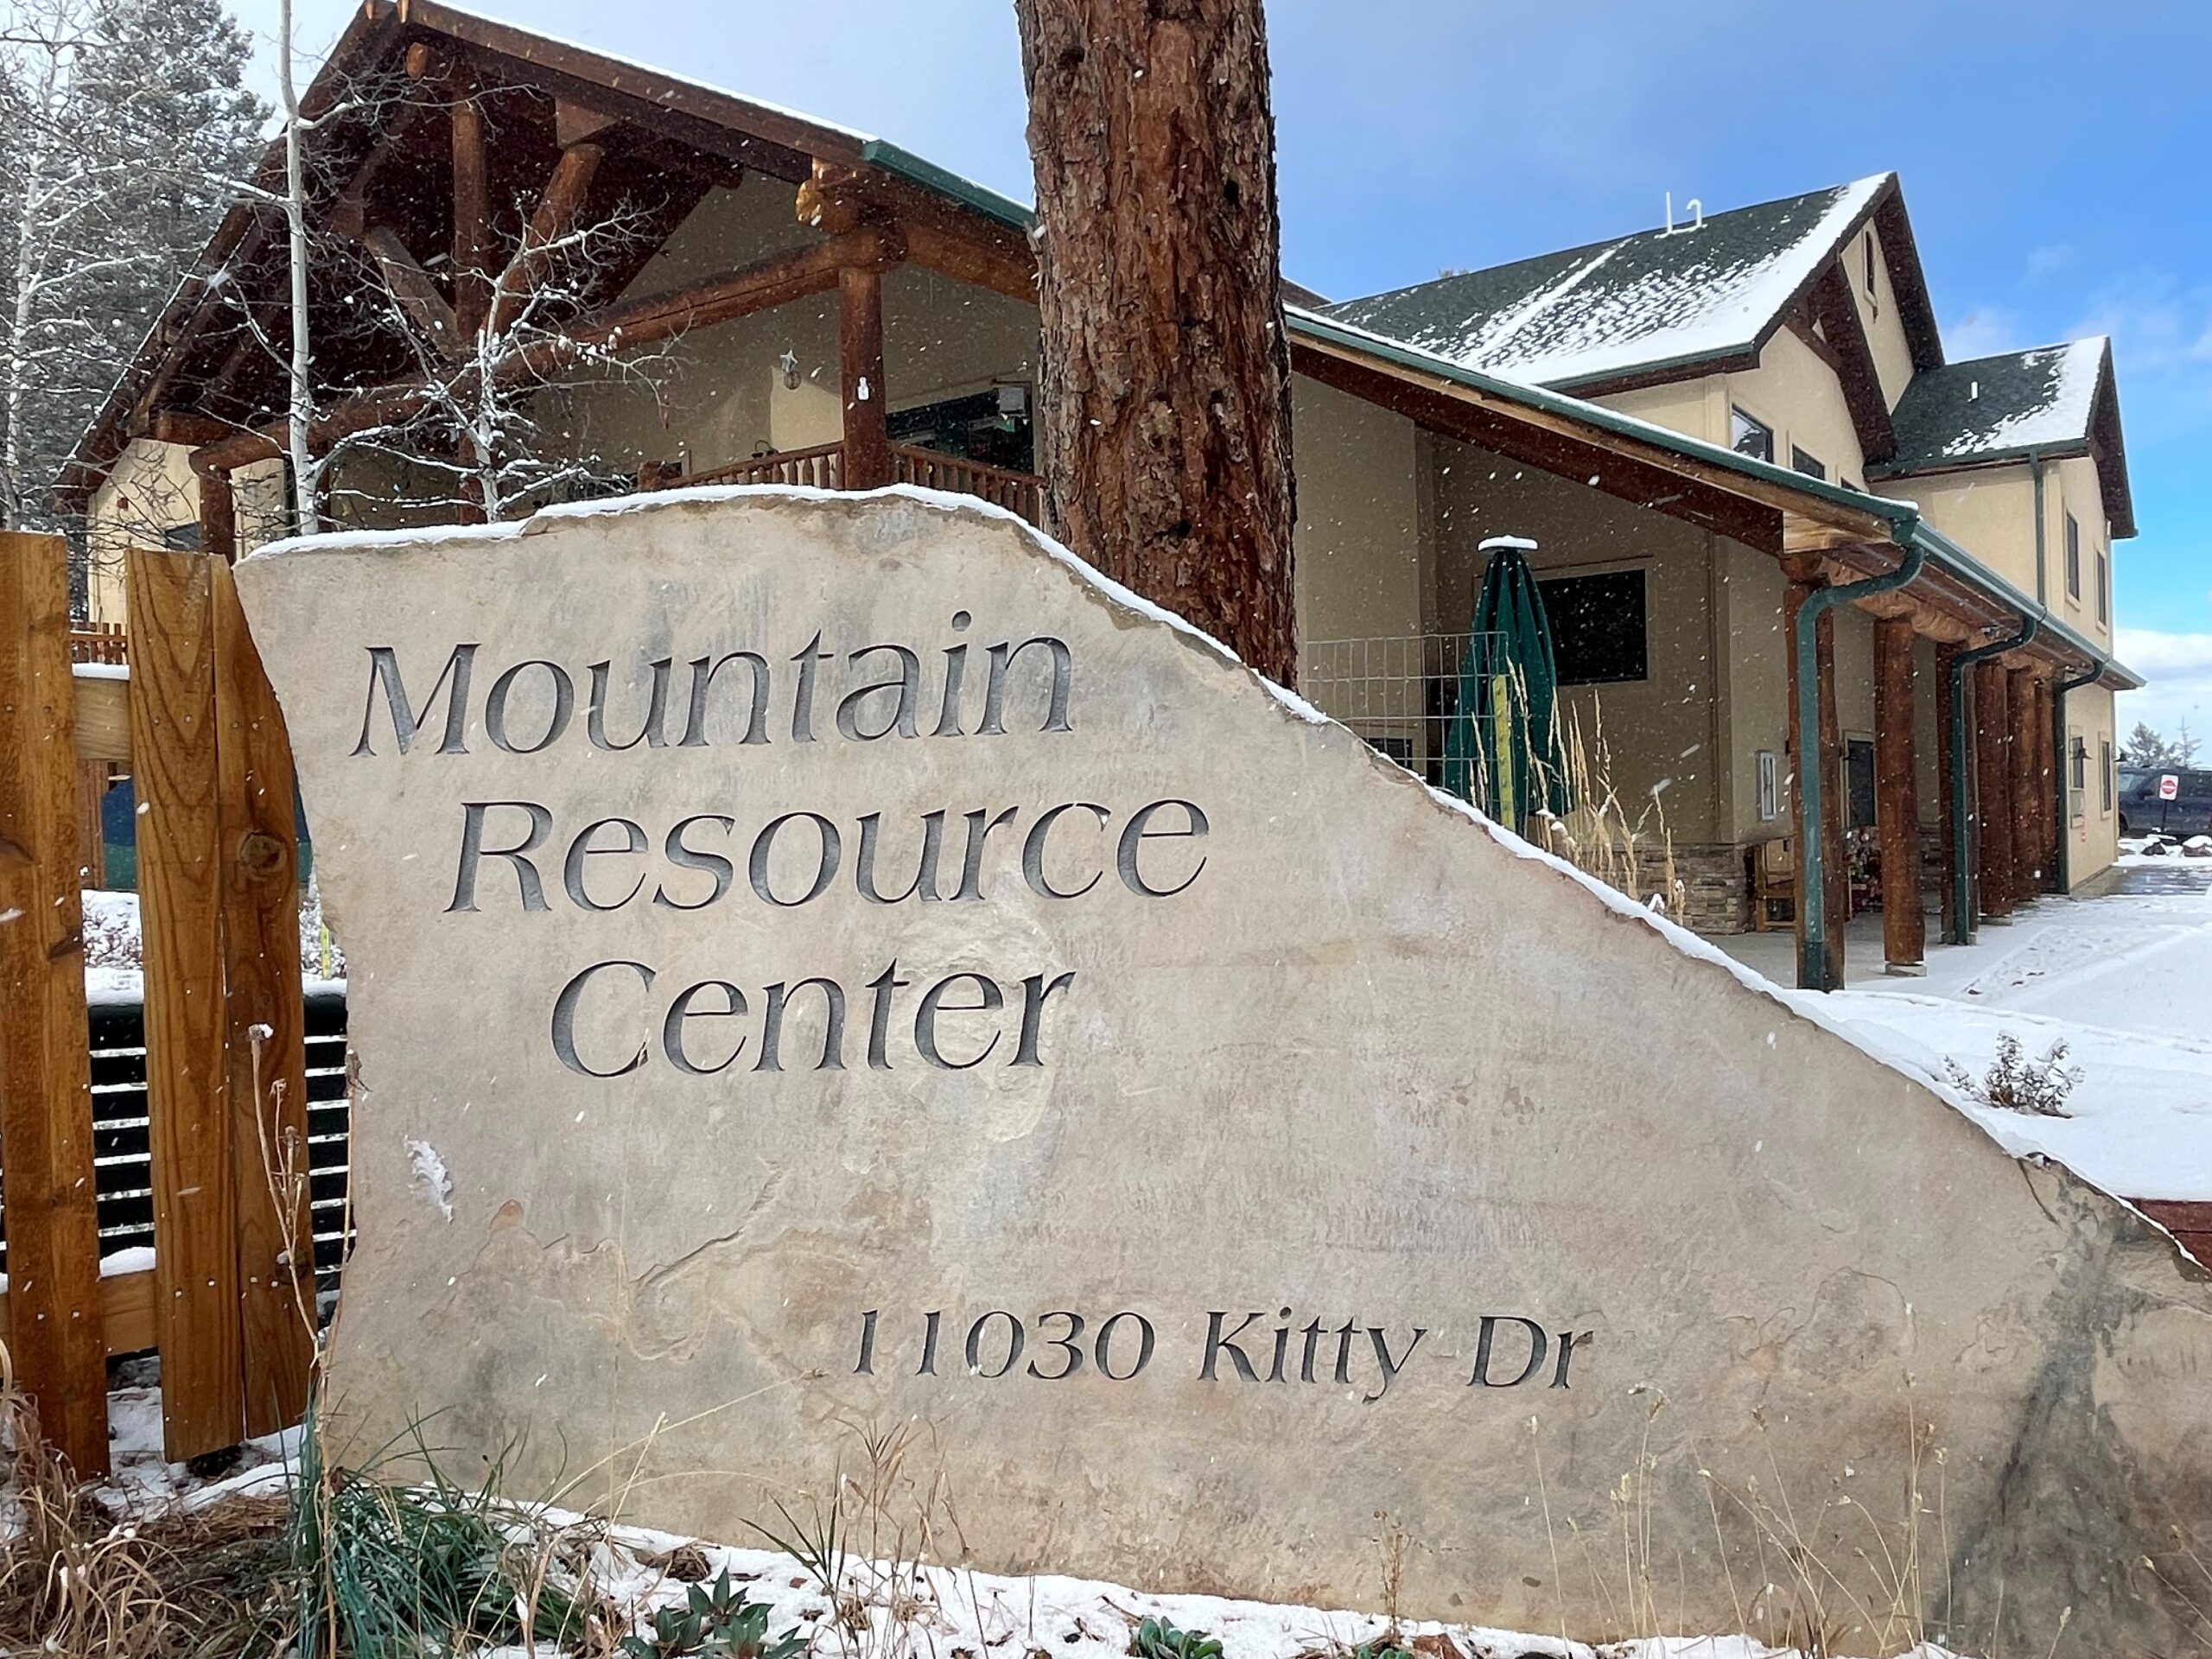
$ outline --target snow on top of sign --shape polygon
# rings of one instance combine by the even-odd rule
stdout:
[[[667,507],[753,499],[817,501],[847,505],[872,499],[899,499],[937,511],[1007,522],[1093,591],[1122,609],[1161,624],[1243,671],[1287,714],[1307,724],[1327,727],[1341,724],[1305,699],[1249,668],[1227,645],[1106,575],[1011,510],[973,497],[901,484],[868,492],[843,492],[783,485],[729,485],[680,488],[548,506],[525,520],[413,530],[343,531],[270,543],[249,556],[255,559],[355,550],[503,541],[542,532],[558,521],[626,515]],[[1680,953],[1719,969],[1742,988],[1771,1001],[1779,1013],[1812,1023],[1881,1065],[1912,1078],[1986,1129],[2012,1156],[2034,1155],[2038,1148],[2008,1142],[1955,1086],[1898,1054],[1876,1030],[1836,1017],[1818,996],[1786,990],[1702,938],[1491,819],[1469,803],[1444,791],[1369,747],[1344,728],[1382,772],[1426,792],[1434,804],[1475,824],[1515,856],[1540,864],[1580,887],[1609,912],[1649,929]]]
[[[77,678],[126,681],[129,677],[129,670],[126,664],[79,662],[72,664],[72,676]]]

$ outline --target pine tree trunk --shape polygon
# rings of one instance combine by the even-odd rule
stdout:
[[[1042,363],[1038,436],[1050,528],[1090,563],[1222,639],[1261,672],[1287,685],[1296,673],[1288,353],[1279,291],[1280,248],[1268,70],[1261,0],[1017,0],[1039,208]]]

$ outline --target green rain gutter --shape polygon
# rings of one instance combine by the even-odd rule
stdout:
[[[1831,980],[1827,970],[1823,822],[1825,756],[1820,753],[1820,683],[1817,652],[1818,624],[1824,614],[1839,605],[1903,588],[1918,577],[1928,562],[1929,550],[1918,537],[1903,538],[1903,559],[1895,569],[1854,583],[1819,588],[1806,597],[1797,613],[1794,639],[1798,738],[1796,768],[1799,810],[1799,904],[1801,918],[1797,985],[1824,991],[1842,988]],[[1808,752],[1816,757],[1813,764],[1806,763]]]
[[[2038,636],[2043,618],[2024,613],[2018,634],[1959,654],[1951,663],[1946,693],[1951,750],[1952,864],[1952,922],[1950,943],[1961,945],[1970,944],[1974,928],[1976,889],[1973,880],[1972,856],[1978,837],[1974,834],[1968,781],[1974,761],[1967,750],[1963,687],[1967,671],[1979,662],[2030,644]]]

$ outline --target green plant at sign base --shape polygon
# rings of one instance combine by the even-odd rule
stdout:
[[[726,1567],[710,1588],[689,1585],[686,1605],[657,1610],[652,1615],[651,1634],[627,1636],[618,1648],[629,1659],[798,1659],[806,1649],[806,1640],[794,1629],[771,1642],[767,1633],[768,1606],[750,1603],[743,1591],[734,1589]]]
[[[1141,1622],[1132,1636],[1129,1652],[1139,1659],[1223,1659],[1222,1642],[1202,1630],[1181,1631],[1166,1618],[1148,1618]]]
[[[1409,1649],[1387,1639],[1378,1639],[1360,1643],[1351,1650],[1346,1659],[1417,1659]]]

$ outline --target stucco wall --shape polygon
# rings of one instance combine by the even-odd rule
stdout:
[[[2076,736],[2084,741],[2087,754],[2083,788],[2069,828],[2069,886],[2076,888],[2109,866],[2118,855],[2119,817],[2115,788],[2108,776],[2100,778],[2108,752],[2116,756],[2115,706],[2113,693],[2101,687],[2082,687],[2067,694],[2065,713],[2069,752]],[[2107,787],[2113,787],[2114,803],[2107,806]],[[2060,757],[2062,770],[2069,765],[2066,756]]]
[[[199,480],[190,467],[188,447],[138,439],[130,442],[87,504],[86,543],[89,558],[87,592],[88,615],[96,621],[125,622],[124,553],[128,546],[198,546]],[[242,555],[288,532],[284,463],[272,460],[238,469],[232,475],[238,550]]]
[[[2046,467],[2045,485],[2052,594],[2046,604],[2070,626],[2093,641],[2109,646],[2111,640],[2109,598],[2104,618],[2098,615],[2096,585],[2098,559],[2105,559],[2109,596],[2111,542],[2095,463],[2086,456],[2064,458]],[[2064,566],[2065,523],[2069,513],[2078,522],[2081,553],[2080,592],[2077,596],[2067,588]]]
[[[1792,466],[1792,446],[1801,447],[1825,466],[1827,480],[1859,486],[1864,483],[1863,457],[1840,383],[1827,364],[1793,333],[1779,329],[1762,352],[1758,369],[1722,377],[1729,402],[1774,429],[1776,464]]]
[[[2037,593],[2032,486],[2029,468],[2022,464],[1884,481],[1878,487],[1879,493],[1917,503],[1924,519],[1984,564],[2031,597]],[[2047,554],[2050,586],[2057,587],[2063,549],[2054,540]]]
[[[1587,486],[1457,443],[1438,442],[1436,578],[1440,613],[1459,630],[1471,615],[1484,561],[1478,544],[1487,537],[1514,533],[1539,541],[1530,560],[1541,577],[1641,569],[1646,579],[1648,677],[1640,683],[1566,688],[1560,698],[1562,721],[1579,721],[1586,744],[1593,748],[1601,730],[1611,757],[1611,781],[1632,823],[1657,790],[1668,830],[1678,845],[1702,844],[1718,838],[1720,742],[1715,688],[1719,674],[1708,586],[1710,549],[1707,532],[1656,512],[1632,506]],[[1656,833],[1656,812],[1645,827]]]
[[[1301,642],[1410,638],[1424,632],[1421,510],[1416,486],[1416,429],[1413,422],[1300,375],[1294,379],[1294,441],[1299,512],[1294,540],[1297,626]],[[1450,628],[1465,629],[1465,615]]]
[[[1895,289],[1886,262],[1886,250],[1878,230],[1870,223],[1845,251],[1843,262],[1886,404],[1894,410],[1915,372]],[[1873,282],[1867,283],[1867,248],[1872,244]]]

